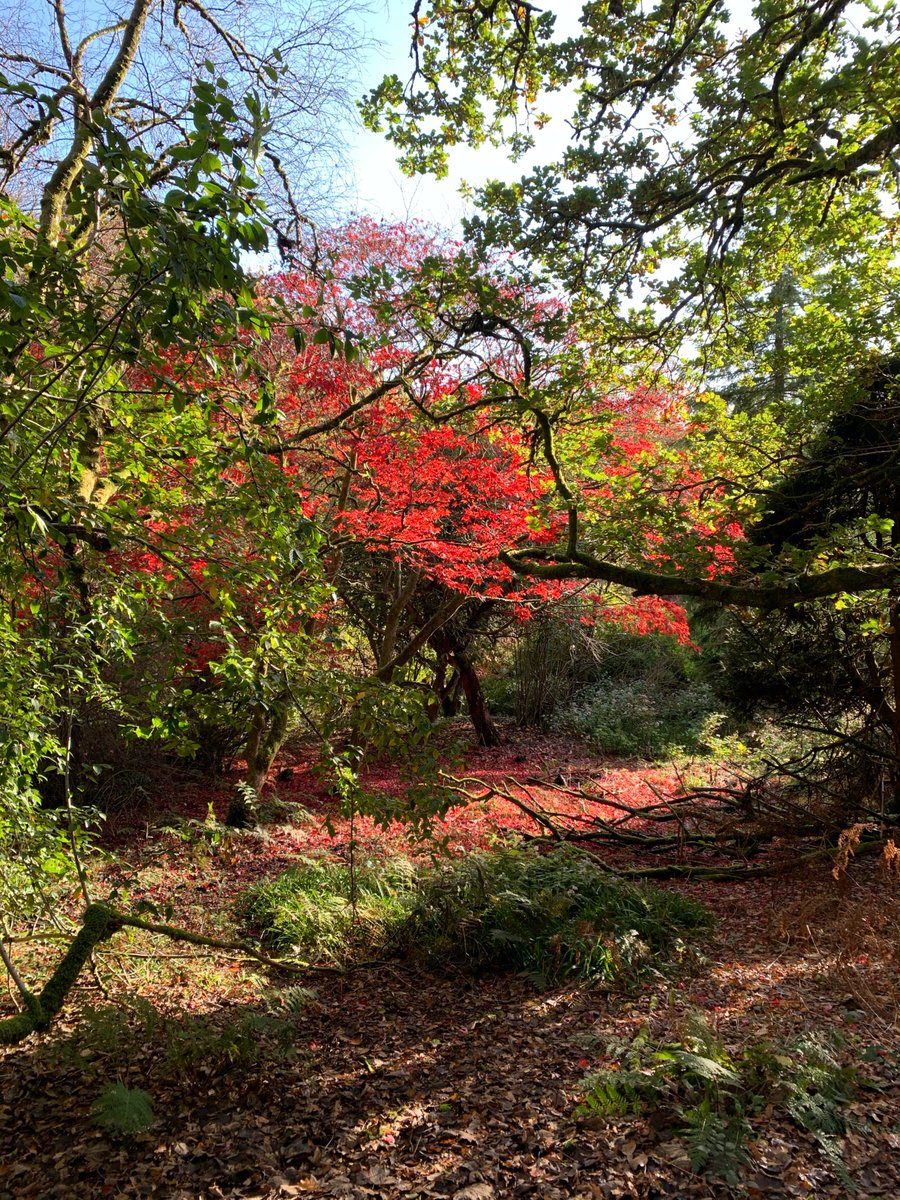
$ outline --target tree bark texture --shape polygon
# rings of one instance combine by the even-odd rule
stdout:
[[[449,630],[441,629],[432,637],[432,644],[438,655],[453,666],[458,674],[459,682],[465,697],[469,715],[480,745],[490,747],[498,745],[501,741],[501,736],[489,712],[476,670],[459,640]]]

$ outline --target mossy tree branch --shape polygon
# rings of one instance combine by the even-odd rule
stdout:
[[[130,15],[122,26],[122,36],[118,49],[94,94],[89,97],[81,94],[76,105],[75,131],[69,151],[59,160],[44,189],[41,206],[40,233],[53,246],[59,241],[63,217],[70,194],[94,146],[94,114],[106,115],[136,58],[145,25],[154,0],[135,0]],[[77,92],[81,92],[77,73],[73,81]],[[64,46],[68,44],[63,27]]]
[[[85,911],[81,927],[41,992],[37,996],[24,989],[25,1009],[15,1016],[0,1021],[0,1045],[17,1045],[33,1033],[47,1030],[61,1010],[81,971],[99,945],[123,928],[135,928],[194,946],[213,949],[250,958],[267,966],[285,971],[298,972],[340,970],[301,963],[292,963],[273,958],[263,953],[250,943],[240,940],[231,941],[208,937],[177,926],[154,922],[121,912],[103,903],[92,903]]]
[[[770,611],[844,593],[854,594],[886,590],[896,586],[900,580],[900,561],[862,567],[842,566],[776,583],[734,584],[692,576],[671,574],[618,565],[583,552],[555,557],[552,551],[530,549],[501,555],[502,560],[518,575],[547,580],[595,580],[620,585],[642,595],[695,597],[727,606]]]
[[[13,1017],[0,1022],[0,1045],[13,1045],[22,1041],[32,1033],[46,1030],[61,1010],[67,996],[97,945],[115,933],[123,924],[119,913],[103,904],[90,904],[85,912],[81,928],[39,995],[26,996],[26,1009]]]

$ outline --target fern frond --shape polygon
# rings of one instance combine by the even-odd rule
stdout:
[[[735,1086],[741,1084],[741,1077],[737,1072],[723,1062],[708,1056],[680,1049],[672,1049],[669,1053],[673,1061],[686,1072],[690,1072],[704,1080],[715,1081]]]
[[[270,997],[268,1006],[270,1012],[284,1012],[299,1013],[304,1011],[318,1000],[317,990],[309,986],[296,985],[281,989],[274,995]]]
[[[683,1141],[693,1170],[721,1179],[733,1187],[739,1183],[741,1168],[748,1165],[751,1161],[745,1144],[751,1128],[741,1114],[733,1114],[726,1118],[715,1111],[709,1099],[704,1099],[698,1107],[683,1113],[684,1125],[682,1132]]]
[[[106,1087],[98,1098],[93,1109],[94,1120],[99,1125],[115,1133],[139,1133],[147,1129],[155,1121],[151,1095],[140,1089],[131,1089],[118,1082]]]

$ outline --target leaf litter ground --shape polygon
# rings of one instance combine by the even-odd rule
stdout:
[[[700,1010],[731,1051],[764,1039],[783,1046],[804,1033],[838,1038],[846,1062],[860,1062],[873,1086],[859,1089],[841,1149],[858,1197],[900,1196],[900,1065],[897,919],[900,903],[871,862],[860,862],[839,882],[823,862],[772,877],[725,883],[669,882],[712,908],[718,923],[699,960],[674,977],[651,975],[631,994],[601,985],[541,991],[520,978],[437,974],[402,963],[378,964],[344,974],[317,972],[297,1003],[296,979],[271,980],[252,963],[186,955],[178,945],[120,937],[99,955],[95,975],[86,975],[57,1030],[0,1055],[0,1200],[161,1196],[181,1200],[261,1200],[286,1196],[498,1198],[695,1197],[841,1197],[849,1194],[811,1138],[771,1105],[753,1117],[749,1164],[738,1187],[696,1175],[669,1121],[654,1113],[605,1119],[575,1117],[583,1076],[609,1063],[610,1044],[625,1045],[645,1026],[660,1043],[680,1040],[688,1013]],[[277,786],[282,801],[302,803],[308,815],[219,845],[160,829],[162,812],[202,821],[210,802],[224,812],[232,782],[214,789],[193,779],[174,780],[139,823],[112,822],[107,836],[117,855],[94,869],[129,890],[129,903],[172,901],[175,919],[205,933],[229,936],[234,898],[251,882],[278,872],[312,849],[346,854],[349,832],[339,820],[330,835],[321,820],[330,803],[308,760],[300,756]],[[635,763],[598,762],[569,740],[545,738],[469,755],[465,772],[494,783],[539,775],[566,785],[598,779],[605,792],[639,808],[678,785],[673,773]],[[515,804],[496,799],[451,813],[442,832],[456,854],[483,847],[503,828],[534,835],[536,828]],[[105,1087],[118,1083],[150,1093],[156,1120],[143,1134],[117,1134],[98,1125],[91,1113]],[[420,851],[398,828],[384,832],[363,821],[356,831],[366,852]],[[370,786],[397,787],[387,768]]]

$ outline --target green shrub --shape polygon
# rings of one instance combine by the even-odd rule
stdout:
[[[527,625],[523,634],[517,639],[512,667],[515,686],[514,714],[519,724],[524,726],[545,725],[556,710],[569,701],[577,688],[589,680],[595,665],[597,641],[580,622],[576,613],[570,610],[567,618],[552,612],[538,617]]]
[[[326,860],[305,860],[276,879],[251,888],[241,903],[241,914],[275,949],[340,962],[361,951],[378,954],[404,952],[430,961],[486,970],[518,970],[547,985],[569,978],[611,978],[634,971],[652,955],[679,951],[683,935],[707,929],[711,918],[700,905],[673,892],[627,884],[602,871],[587,856],[564,846],[545,854],[533,849],[500,848],[415,873],[406,859],[367,864],[357,872],[355,917],[349,898],[349,868]]]
[[[715,712],[714,696],[704,683],[684,681],[671,688],[656,685],[649,679],[617,680],[605,677],[578,691],[570,704],[558,711],[551,721],[551,728],[581,736],[605,753],[656,759],[679,753],[707,752],[712,749],[712,737],[723,718]]]
[[[703,661],[695,649],[679,644],[673,637],[656,634],[639,635],[609,626],[597,626],[588,637],[572,625],[559,646],[559,659],[568,658],[568,668],[552,687],[552,701],[533,706],[532,718],[541,720],[551,729],[583,737],[605,753],[658,759],[680,752],[695,753],[711,750],[710,739],[723,720],[712,688],[706,682]],[[527,679],[538,670],[529,661]]]
[[[518,715],[518,688],[516,679],[509,673],[485,675],[482,686],[485,701],[493,717],[512,718]]]
[[[651,955],[677,949],[685,932],[707,929],[710,918],[702,906],[671,891],[627,884],[602,871],[587,856],[563,846],[548,853],[510,848],[473,855],[424,874],[415,893],[404,932],[407,942],[436,961],[447,960],[480,968],[511,969],[525,972],[544,985],[568,978],[611,978],[635,968]]]

